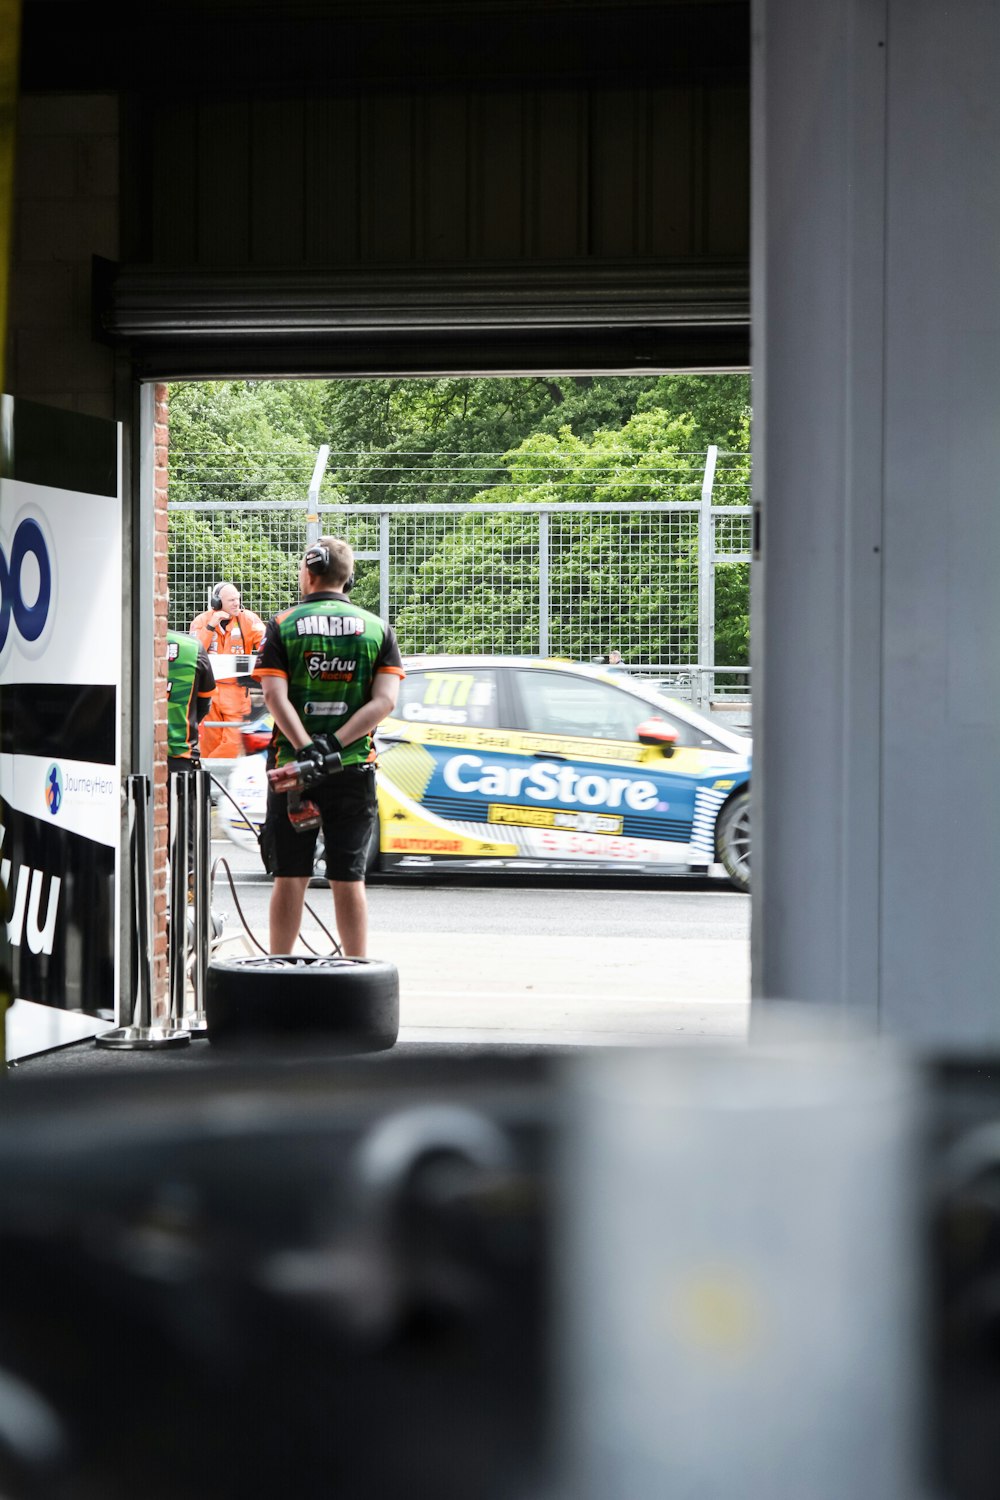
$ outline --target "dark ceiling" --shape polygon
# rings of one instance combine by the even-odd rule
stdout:
[[[517,80],[662,79],[700,74],[746,79],[749,73],[749,0],[624,0],[618,4],[588,0],[439,0],[438,4],[388,0],[237,4],[222,0],[154,6],[138,3],[93,5],[81,0],[23,0],[22,89],[29,91],[48,89],[173,90],[210,84],[217,90],[318,86],[340,89],[446,82],[507,86]]]

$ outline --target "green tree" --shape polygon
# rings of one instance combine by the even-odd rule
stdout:
[[[636,411],[658,410],[672,417],[686,417],[692,419],[691,440],[695,446],[703,449],[714,443],[724,450],[748,452],[750,436],[750,380],[748,374],[693,375],[675,374],[661,376],[647,383],[636,399]]]
[[[602,655],[614,644],[632,664],[677,664],[697,660],[697,515],[692,511],[649,512],[636,509],[640,503],[664,500],[694,502],[700,497],[705,457],[692,446],[696,419],[651,409],[633,414],[624,425],[579,437],[567,425],[554,434],[536,433],[505,456],[508,481],[476,496],[467,514],[440,529],[434,552],[408,574],[393,579],[394,617],[402,642],[410,650],[535,652],[540,649],[536,603],[539,589],[537,528],[529,513],[476,515],[483,504],[540,505],[567,501],[607,507],[607,513],[569,510],[552,515],[549,537],[550,649],[554,654],[585,658]],[[747,661],[748,617],[744,570],[733,565],[717,585],[717,660],[737,666]],[[618,583],[620,556],[648,558],[648,568]],[[746,466],[734,475],[726,495],[730,504],[746,502]],[[455,577],[473,581],[474,587],[455,591]]]
[[[287,604],[296,587],[296,556],[304,548],[306,499],[317,451],[324,434],[323,382],[240,382],[181,383],[170,388],[169,502],[168,572],[170,625],[183,630],[205,608],[212,583],[231,577],[245,593],[247,605],[265,617]],[[187,501],[213,506],[212,510],[187,511],[179,507]]]
[[[552,521],[552,647],[565,655],[590,656],[616,645],[634,662],[694,660],[697,535],[690,517],[658,520],[630,509],[637,501],[697,499],[709,442],[721,447],[715,502],[747,503],[749,478],[749,384],[747,376],[666,375],[653,377],[561,377],[202,383],[171,388],[170,501],[212,501],[215,512],[174,511],[171,518],[171,621],[181,626],[205,603],[206,584],[230,575],[248,591],[250,605],[266,615],[285,603],[294,588],[294,562],[305,541],[305,501],[317,451],[324,441],[332,449],[320,501],[377,507],[417,502],[470,504],[464,517],[421,514],[392,580],[392,614],[408,649],[537,651],[537,528],[517,512],[492,518],[471,513],[485,502],[614,504],[621,508],[593,521],[568,511]],[[746,661],[748,568],[735,563],[717,569],[717,661],[735,665]],[[631,581],[622,600],[609,593],[621,540],[650,557],[649,577]],[[359,552],[378,550],[378,519],[374,516],[325,520],[330,528],[343,529]],[[379,608],[378,567],[361,559],[355,596],[365,607]],[[468,579],[464,599],[453,599],[455,576]]]
[[[287,500],[305,501],[319,444],[327,440],[324,400],[326,382],[298,381],[222,381],[172,385],[169,398],[170,451],[170,499],[173,503],[196,500],[224,504]]]

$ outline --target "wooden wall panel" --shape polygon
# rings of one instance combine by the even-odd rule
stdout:
[[[361,233],[360,254],[364,260],[374,262],[409,262],[414,256],[414,102],[410,94],[396,95],[375,95],[362,102],[360,145]]]
[[[532,138],[528,164],[529,184],[527,199],[530,216],[526,238],[532,254],[542,259],[569,259],[587,252],[589,174],[588,148],[588,95],[582,91],[568,90],[535,94],[532,111]]]
[[[645,248],[645,212],[648,190],[645,171],[647,148],[645,128],[647,119],[645,91],[610,90],[596,92],[591,100],[590,155],[589,252],[597,256],[617,258],[642,253]]]
[[[198,261],[198,115],[188,100],[163,101],[152,117],[150,169],[153,183],[151,225],[153,257],[168,264],[193,265]]]
[[[246,265],[250,264],[250,159],[251,143],[249,102],[244,98],[211,98],[198,104],[198,139],[195,169],[197,176],[197,251],[199,264]]]
[[[352,262],[360,258],[360,198],[359,101],[350,97],[309,98],[305,111],[305,264],[322,265]]]
[[[304,107],[302,100],[291,98],[258,98],[253,101],[251,113],[250,202],[250,259],[255,264],[302,264],[305,254],[304,196],[305,192]]]
[[[468,97],[462,94],[420,96],[415,104],[417,117],[415,177],[416,251],[418,259],[433,261],[461,261],[468,257],[470,234],[470,205],[469,198],[470,152]]]
[[[698,196],[695,170],[695,105],[698,91],[680,87],[657,90],[650,94],[647,130],[647,199],[645,253],[655,257],[686,258],[696,253],[695,216]]]
[[[749,137],[747,127],[749,112],[749,91],[744,86],[713,89],[707,93],[704,209],[706,250],[710,255],[728,257],[744,254],[749,241],[750,174]]]
[[[320,267],[366,262],[389,264],[641,259],[746,258],[749,229],[749,108],[745,86],[698,84],[584,89],[382,92],[363,97],[297,97],[176,101],[152,110],[151,258],[155,264]]]
[[[470,127],[474,166],[470,208],[470,254],[473,259],[500,260],[517,259],[525,253],[525,102],[521,93],[481,93],[473,99]]]

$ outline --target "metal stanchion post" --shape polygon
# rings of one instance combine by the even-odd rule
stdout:
[[[191,772],[171,772],[169,780],[170,812],[170,844],[169,857],[171,900],[171,917],[169,929],[169,980],[170,1014],[172,1024],[182,1026],[186,1003],[188,927],[187,895],[190,881],[191,825],[192,800],[191,793]]]
[[[195,1036],[208,1035],[205,1011],[205,993],[209,958],[211,921],[210,840],[211,803],[210,798],[210,773],[203,769],[186,775],[185,858],[188,850],[193,850],[191,922],[184,925],[184,935],[191,934],[193,1004],[188,1009],[186,982],[186,952],[183,948],[177,964],[180,976],[174,985],[174,955],[171,951],[171,1007],[174,1020]]]
[[[114,1029],[95,1038],[96,1045],[121,1050],[152,1049],[185,1045],[191,1040],[189,1032],[171,1025],[159,1026],[152,1024],[152,939],[148,815],[150,780],[146,775],[131,775],[126,782],[129,819],[129,860],[131,871],[133,904],[133,972],[135,976],[135,994],[133,1002],[132,1025]]]

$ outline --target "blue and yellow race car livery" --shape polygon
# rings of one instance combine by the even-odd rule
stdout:
[[[749,742],[628,678],[583,665],[517,658],[447,657],[408,661],[395,715],[382,724],[377,739],[379,755],[380,861],[383,868],[403,871],[445,862],[454,868],[539,863],[554,868],[589,867],[651,871],[707,869],[720,862],[741,889],[749,884]],[[734,847],[721,846],[728,831]]]
[[[750,874],[749,788],[750,742],[634,678],[594,666],[523,658],[485,657],[408,658],[395,712],[377,731],[379,824],[369,868],[412,875],[436,866],[461,871],[540,868],[581,873],[671,873],[724,869],[738,889],[748,890]],[[263,819],[267,789],[261,756],[251,755],[234,770],[220,815],[231,837],[250,846]]]

